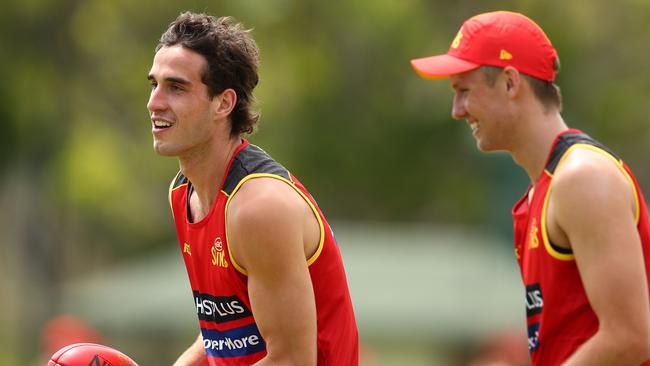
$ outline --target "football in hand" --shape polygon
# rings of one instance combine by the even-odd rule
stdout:
[[[64,347],[53,354],[47,366],[139,366],[133,360],[121,352],[108,346],[90,343],[76,343]]]

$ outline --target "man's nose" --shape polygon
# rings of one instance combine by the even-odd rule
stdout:
[[[455,96],[453,100],[451,115],[453,119],[457,120],[461,120],[466,118],[467,114],[467,112],[465,108],[464,100]]]
[[[163,110],[166,108],[166,103],[159,88],[154,88],[151,92],[147,105],[147,109],[151,112]]]

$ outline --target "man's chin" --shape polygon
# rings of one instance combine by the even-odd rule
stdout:
[[[173,150],[160,145],[155,142],[154,143],[153,148],[156,153],[161,156],[170,157],[176,156],[176,154]]]
[[[503,152],[507,152],[508,150],[504,148],[500,148],[496,146],[489,146],[483,145],[477,142],[477,149],[482,153],[490,153]]]
[[[488,153],[498,151],[500,150],[496,148],[495,147],[485,143],[483,143],[479,140],[477,140],[476,143],[477,148],[480,152],[484,153]]]

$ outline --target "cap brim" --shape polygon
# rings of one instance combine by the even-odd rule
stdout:
[[[412,66],[420,76],[426,79],[440,79],[472,70],[478,68],[480,65],[445,54],[429,57],[414,59],[410,61]]]

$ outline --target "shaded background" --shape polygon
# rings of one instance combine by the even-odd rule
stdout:
[[[565,100],[564,118],[570,126],[584,129],[619,153],[634,170],[642,188],[650,191],[650,170],[645,162],[650,149],[650,109],[649,36],[650,2],[643,0],[513,1],[353,0],[349,1],[281,0],[201,1],[5,0],[0,16],[0,112],[0,186],[0,365],[39,365],[47,322],[62,314],[72,314],[101,334],[102,340],[130,354],[143,365],[169,365],[197,333],[191,297],[177,247],[166,196],[168,183],[179,167],[174,159],[159,157],[153,152],[146,103],[150,89],[146,78],[158,38],[179,12],[186,9],[233,16],[250,28],[261,49],[261,81],[256,93],[262,117],[258,132],[250,138],[290,169],[310,190],[334,226],[346,262],[367,365],[467,365],[503,334],[523,335],[523,293],[511,253],[509,208],[527,186],[527,176],[504,154],[478,154],[467,126],[450,120],[451,93],[448,83],[421,80],[411,70],[407,60],[445,51],[463,21],[476,13],[501,9],[524,12],[540,24],[557,47],[563,66],[558,78]]]

